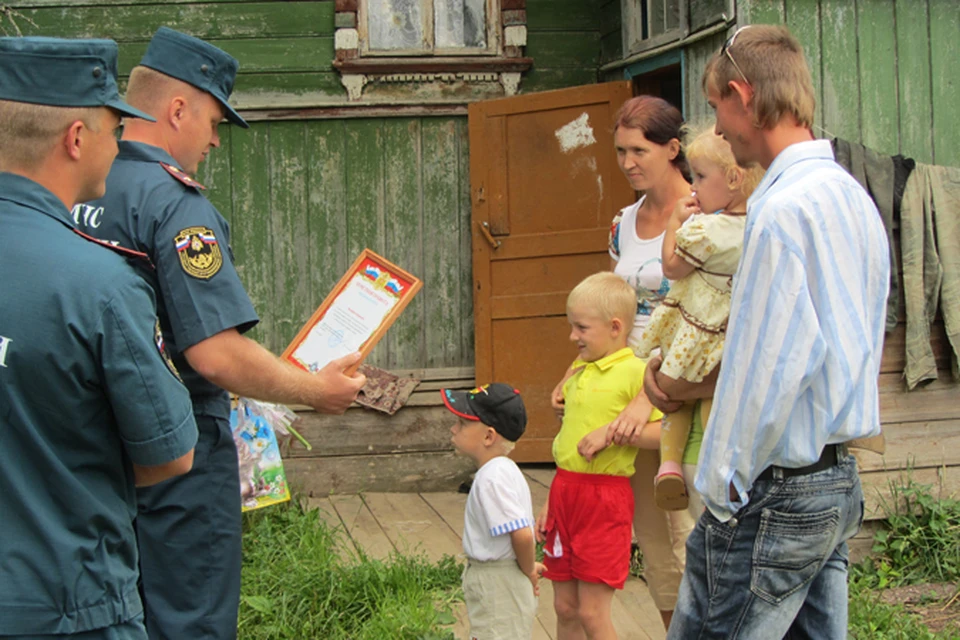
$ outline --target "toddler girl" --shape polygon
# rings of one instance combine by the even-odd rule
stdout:
[[[694,194],[679,201],[667,226],[662,249],[663,274],[673,282],[665,299],[654,312],[635,349],[638,356],[645,358],[657,347],[661,348],[664,358],[659,372],[671,378],[699,383],[720,363],[729,310],[733,275],[739,262],[743,239],[747,200],[764,173],[759,167],[744,169],[738,166],[728,143],[711,128],[687,135],[689,142],[685,151],[692,171]],[[655,491],[658,507],[669,510],[686,509],[690,500],[681,464],[693,417],[694,403],[687,403],[679,411],[664,416],[661,432],[661,465],[657,474]],[[702,422],[705,427],[711,400],[702,400],[701,405]],[[694,492],[694,515],[698,518],[703,508]]]

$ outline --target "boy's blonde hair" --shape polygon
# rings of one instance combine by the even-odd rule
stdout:
[[[713,88],[723,99],[733,92],[728,83],[732,81],[741,82],[745,79],[753,89],[753,106],[756,126],[765,129],[773,128],[788,114],[793,116],[799,126],[810,128],[813,122],[816,101],[810,72],[801,45],[786,27],[770,25],[750,25],[737,31],[733,44],[714,54],[707,64],[702,81],[704,93]]]
[[[637,306],[637,298],[635,290],[624,279],[609,271],[604,271],[589,276],[579,283],[570,293],[567,300],[567,312],[576,307],[584,307],[593,310],[599,318],[606,322],[610,322],[615,318],[620,319],[627,326],[632,327],[633,319],[636,314]]]
[[[691,161],[702,159],[712,163],[721,168],[728,183],[732,184],[739,179],[740,183],[739,192],[747,199],[758,185],[764,174],[764,169],[754,162],[748,169],[739,166],[729,144],[723,137],[716,134],[713,123],[684,127],[684,144],[687,158]]]

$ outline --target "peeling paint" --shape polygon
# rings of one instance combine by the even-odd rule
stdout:
[[[586,147],[596,143],[592,128],[589,123],[589,116],[585,111],[581,116],[560,128],[555,133],[560,145],[561,150],[565,153],[569,153],[576,149]]]

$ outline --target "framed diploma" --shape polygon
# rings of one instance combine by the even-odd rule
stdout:
[[[361,352],[365,358],[423,285],[419,279],[369,249],[365,249],[355,261],[282,354],[283,358],[303,369],[312,372],[318,371],[331,361],[357,351]],[[346,371],[352,375],[358,364]]]

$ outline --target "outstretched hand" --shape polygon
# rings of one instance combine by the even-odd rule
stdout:
[[[310,404],[319,412],[330,414],[343,414],[354,400],[366,381],[364,374],[355,373],[351,375],[346,374],[345,370],[357,364],[363,357],[359,351],[334,360],[321,369],[315,376],[317,385],[316,400]]]

